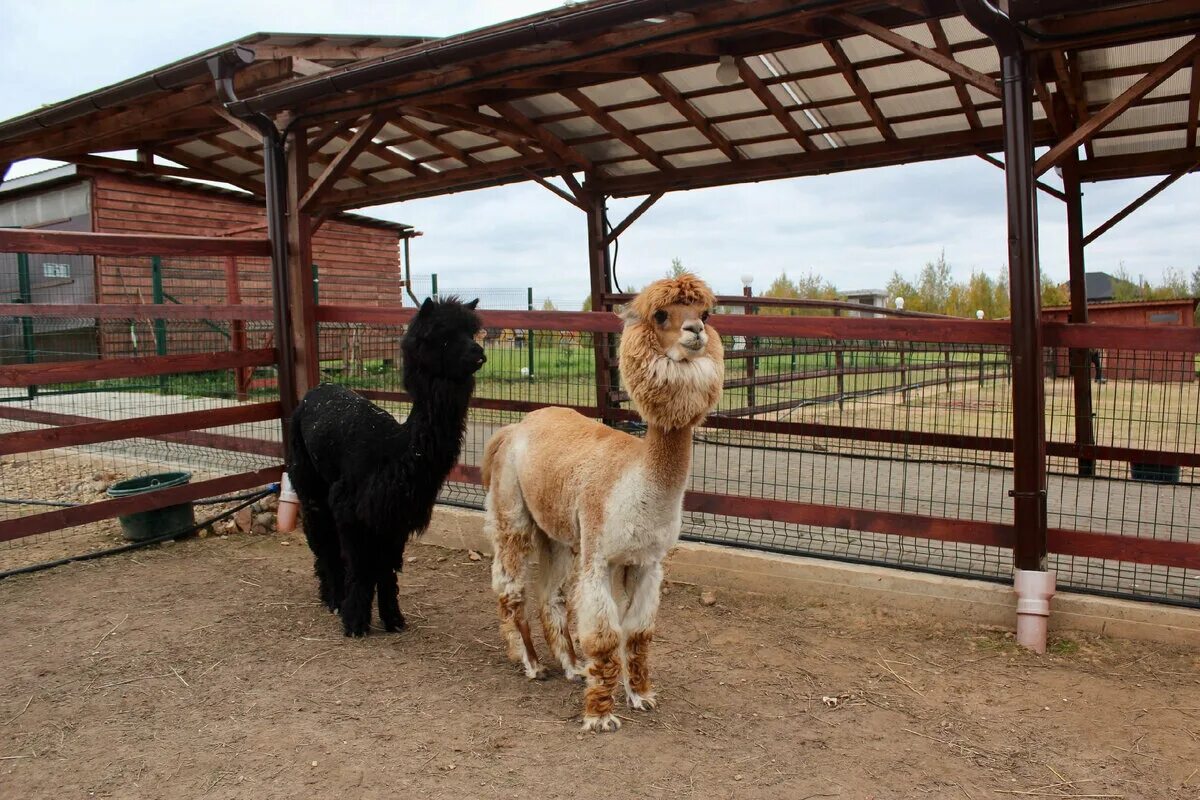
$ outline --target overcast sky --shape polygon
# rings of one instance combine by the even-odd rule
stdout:
[[[674,256],[710,281],[720,293],[740,292],[740,275],[752,275],[759,290],[781,272],[819,274],[842,289],[884,287],[894,270],[911,275],[943,251],[958,277],[980,269],[996,274],[1005,264],[1004,173],[979,159],[958,160],[669,194],[623,235],[617,265],[618,281],[639,286],[665,272]],[[119,0],[91,4],[68,0],[0,0],[0,120],[101,87],[255,31],[326,33],[448,35],[560,4],[533,0],[443,0],[431,3],[361,0],[351,2],[242,0],[235,4],[174,0],[169,4]],[[551,298],[562,308],[577,307],[587,292],[584,214],[541,187],[530,184],[372,208],[369,213],[414,225],[427,234],[412,246],[416,273],[439,272],[441,288],[534,287],[537,299]],[[1193,174],[1179,181],[1087,249],[1089,270],[1114,270],[1122,263],[1131,274],[1157,280],[1169,266],[1190,273],[1200,262],[1200,176]],[[1042,271],[1057,280],[1066,280],[1064,209],[1058,199],[1039,195]],[[1149,179],[1085,185],[1085,228],[1091,229],[1155,183]],[[638,201],[611,203],[613,225]],[[46,167],[45,161],[14,165],[13,177]]]

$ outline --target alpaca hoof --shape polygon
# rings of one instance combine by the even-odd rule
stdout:
[[[649,692],[643,695],[628,690],[627,695],[627,702],[630,708],[640,711],[651,711],[657,708],[659,702],[654,692]]]
[[[564,677],[570,682],[583,682],[586,678],[586,671],[583,667],[576,665],[564,665]]]
[[[546,669],[536,662],[530,664],[526,663],[524,666],[524,673],[529,680],[542,681],[546,680],[548,676]]]
[[[593,716],[585,715],[583,719],[582,730],[596,732],[614,732],[621,727],[621,721],[611,713],[597,716]]]
[[[402,616],[397,620],[383,620],[384,629],[388,632],[395,632],[402,631],[406,626],[406,621]]]

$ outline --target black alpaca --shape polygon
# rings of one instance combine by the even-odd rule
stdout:
[[[306,537],[314,556],[321,600],[334,612],[340,612],[346,636],[362,636],[368,632],[373,597],[377,592],[380,617],[386,630],[395,632],[406,625],[398,604],[397,571],[402,569],[404,548],[409,538],[428,527],[437,493],[460,453],[469,401],[474,388],[474,374],[487,360],[475,338],[482,327],[474,310],[478,300],[465,304],[452,297],[440,302],[425,300],[402,341],[404,387],[412,398],[412,410],[403,425],[386,412],[346,388],[324,383],[307,393],[291,418],[288,472],[300,500]]]

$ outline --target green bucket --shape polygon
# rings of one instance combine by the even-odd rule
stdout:
[[[131,541],[142,541],[172,533],[182,532],[195,525],[194,505],[190,502],[119,516],[124,537]],[[168,472],[137,477],[114,483],[107,489],[107,495],[112,498],[127,497],[184,485],[190,482],[191,474],[187,472]]]

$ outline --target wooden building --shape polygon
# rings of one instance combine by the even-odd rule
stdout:
[[[243,192],[168,177],[127,174],[115,169],[70,165],[7,181],[0,187],[0,227],[80,231],[85,232],[223,236],[262,235],[266,225],[262,200]],[[178,258],[113,257],[30,255],[28,262],[32,303],[207,304],[232,303],[271,304],[270,259]],[[343,212],[328,218],[313,236],[314,290],[320,302],[372,306],[401,304],[400,242],[415,234],[411,226]],[[156,345],[149,314],[128,326],[79,324],[80,321],[37,320],[36,338],[41,359],[77,357],[81,354],[126,355]],[[217,332],[214,326],[198,326],[197,330],[165,338],[167,353],[211,349]],[[16,254],[3,254],[0,263],[0,297],[16,296],[20,291]],[[322,334],[322,359],[341,359],[347,334],[333,327]],[[354,345],[356,358],[392,358],[391,344]],[[5,346],[4,360],[21,360],[14,347]],[[251,347],[267,337],[266,325],[260,337],[248,331]],[[12,333],[0,330],[6,341]]]
[[[1115,380],[1145,380],[1161,382],[1188,382],[1197,380],[1194,354],[1185,352],[1153,352],[1114,349],[1100,351],[1103,378]],[[1194,327],[1198,298],[1169,299],[1132,302],[1093,302],[1088,304],[1088,320],[1090,324],[1134,326]],[[1054,347],[1053,356],[1046,361],[1049,377],[1069,377],[1069,349]],[[1069,322],[1070,307],[1063,306],[1042,308],[1042,321]]]

